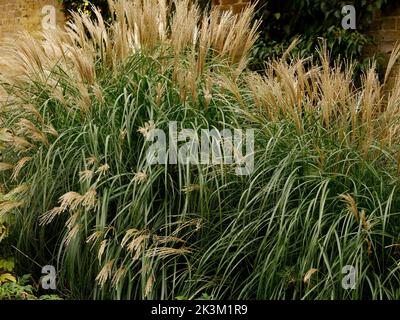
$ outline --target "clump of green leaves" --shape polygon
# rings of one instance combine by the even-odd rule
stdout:
[[[109,18],[110,14],[108,6],[108,0],[90,0],[92,1],[86,0],[57,0],[63,4],[65,12],[65,13],[69,18],[71,12],[83,12],[83,13],[91,15],[92,12],[91,7],[93,5],[97,7],[101,12],[105,19]]]
[[[398,2],[394,0],[374,0],[368,1],[364,0],[342,1],[320,0],[282,0],[278,1],[259,2],[256,18],[261,20],[260,37],[252,53],[252,68],[262,70],[265,62],[272,57],[281,56],[296,36],[301,38],[302,40],[292,53],[305,57],[315,56],[314,53],[320,39],[325,39],[331,55],[335,59],[340,56],[356,60],[362,63],[361,67],[365,67],[368,63],[368,59],[362,58],[363,48],[367,45],[372,43],[372,38],[366,34],[372,21],[373,14],[387,6]],[[341,23],[343,16],[341,8],[346,5],[355,5],[357,17],[357,30],[346,30],[342,28]]]
[[[13,252],[11,249],[11,240],[8,238],[15,223],[15,212],[11,211],[0,215],[0,300],[57,300],[61,298],[57,295],[38,295],[38,286],[33,285],[34,280],[30,274],[26,274],[20,277],[16,275],[15,258],[16,257],[10,256]],[[4,204],[4,202],[16,200],[15,196],[0,194],[0,203]]]
[[[0,259],[0,300],[60,300],[61,298],[57,295],[54,294],[50,295],[44,295],[38,296],[38,292],[37,287],[32,285],[33,281],[32,276],[28,274],[18,277],[14,273],[15,265],[13,257],[8,259]]]

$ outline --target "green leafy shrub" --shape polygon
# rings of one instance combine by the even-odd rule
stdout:
[[[5,195],[0,193],[0,204],[1,208],[0,219],[0,300],[57,300],[61,299],[57,294],[46,295],[40,295],[39,297],[37,286],[32,286],[33,279],[30,274],[26,274],[21,277],[16,276],[15,259],[15,251],[13,248],[14,241],[8,239],[9,235],[13,233],[13,229],[15,225],[15,211],[7,211],[7,206],[13,203],[18,202],[18,198],[17,194],[21,192],[26,188],[15,189],[15,193],[12,192]]]
[[[372,21],[373,14],[387,6],[397,2],[392,0],[367,0],[344,1],[318,0],[285,0],[283,1],[260,1],[257,8],[256,18],[261,20],[260,37],[253,51],[251,64],[254,69],[263,69],[265,61],[273,57],[280,57],[296,37],[301,37],[302,41],[294,49],[293,54],[298,54],[303,57],[313,56],[318,59],[314,54],[320,40],[325,39],[333,61],[340,56],[349,59],[354,59],[361,63],[360,68],[365,70],[370,60],[363,55],[363,48],[367,45],[372,43],[372,38],[366,34]],[[341,21],[344,16],[341,12],[344,5],[355,5],[357,18],[357,30],[346,30],[342,28]]]
[[[13,274],[14,272],[15,264],[13,259],[0,259],[0,300],[62,300],[59,296],[54,294],[50,295],[42,295],[38,297],[37,290],[32,284],[33,279],[32,279],[31,275],[25,275],[21,277],[18,277]]]
[[[70,16],[70,12],[79,12],[79,11],[83,12],[87,14],[91,14],[92,12],[91,7],[92,5],[97,7],[100,11],[106,20],[109,16],[108,0],[90,0],[92,1],[86,0],[58,0],[63,4],[65,12],[69,18]]]
[[[42,295],[38,297],[35,288],[30,284],[32,280],[30,275],[25,275],[17,279],[13,276],[10,275],[6,280],[0,280],[0,300],[63,300],[57,295]]]

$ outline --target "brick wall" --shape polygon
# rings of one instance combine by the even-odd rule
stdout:
[[[220,9],[225,11],[230,10],[234,13],[238,13],[244,9],[244,8],[250,4],[251,0],[212,0],[212,4],[219,7]]]
[[[371,56],[375,54],[381,54],[387,59],[390,55],[397,41],[400,45],[400,3],[391,6],[383,11],[376,14],[374,16],[372,24],[370,28],[369,34],[374,38],[375,44],[367,47],[365,53],[366,55]],[[387,84],[387,89],[393,88],[396,77],[400,72],[400,62],[397,62],[393,68]]]
[[[26,30],[34,34],[42,30],[42,21],[45,16],[42,12],[43,7],[50,4],[56,8],[56,23],[60,26],[64,25],[65,21],[65,17],[61,9],[63,9],[57,0],[0,0],[0,45],[2,44],[2,40],[6,37],[11,37],[18,31]],[[0,105],[5,96],[4,91],[3,93],[0,88]],[[0,74],[2,67],[2,62],[0,59]]]
[[[57,9],[56,21],[58,25],[63,25],[65,21],[65,17],[61,10],[61,4],[56,0],[0,0],[0,39],[6,36],[11,36],[15,32],[23,30],[27,30],[34,33],[42,30],[42,20],[44,16],[42,13],[42,8],[47,5],[52,5]]]

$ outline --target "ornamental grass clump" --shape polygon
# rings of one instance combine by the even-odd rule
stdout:
[[[17,248],[39,264],[56,264],[59,276],[58,289],[74,298],[113,299],[195,299],[205,294],[214,299],[370,299],[398,298],[399,188],[397,147],[399,86],[385,99],[373,64],[366,74],[359,89],[352,84],[352,64],[332,63],[325,49],[320,49],[320,64],[292,56],[289,50],[281,59],[268,62],[264,74],[246,70],[247,56],[257,36],[252,6],[237,17],[214,9],[205,15],[189,0],[110,1],[111,23],[104,22],[99,12],[93,7],[95,19],[76,13],[65,29],[43,34],[40,40],[24,34],[2,47],[2,53],[9,70],[2,74],[2,88],[9,94],[1,106],[0,146],[2,155],[0,169],[5,195],[0,202],[0,216],[14,216],[13,238]],[[171,122],[176,122],[179,129],[254,129],[254,171],[239,177],[235,172],[236,164],[149,164],[146,155],[152,130],[157,128],[167,132]],[[354,290],[344,289],[342,269],[349,265],[358,270]]]

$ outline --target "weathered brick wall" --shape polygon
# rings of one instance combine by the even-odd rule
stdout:
[[[42,13],[42,8],[47,5],[52,5],[57,9],[56,21],[58,25],[64,25],[65,19],[60,3],[56,0],[0,0],[0,39],[6,36],[12,36],[13,33],[23,30],[27,30],[34,33],[42,30],[42,20],[44,16]]]
[[[374,38],[375,44],[366,48],[366,55],[371,56],[375,54],[382,54],[387,59],[392,52],[396,42],[400,42],[400,3],[391,6],[382,11],[375,14],[369,33]],[[398,61],[393,68],[387,83],[387,89],[393,88],[396,76],[400,74],[400,62]]]
[[[388,9],[382,12],[375,14],[371,27],[370,33],[373,37],[376,43],[375,50],[382,53],[391,53],[392,50],[396,41],[400,41],[400,3],[399,5],[390,7],[390,10]]]
[[[42,13],[43,7],[50,5],[56,7],[56,17],[55,21],[58,26],[64,25],[65,21],[65,17],[62,11],[62,7],[57,0],[0,0],[0,45],[2,44],[2,40],[6,37],[12,37],[16,32],[26,30],[34,34],[39,33],[42,29],[42,24],[43,18],[47,15]],[[5,95],[0,88],[0,103],[4,99]],[[2,62],[0,59],[0,74],[2,69]]]
[[[217,6],[222,10],[226,11],[231,10],[234,14],[238,13],[251,3],[251,0],[212,0],[212,5]]]

